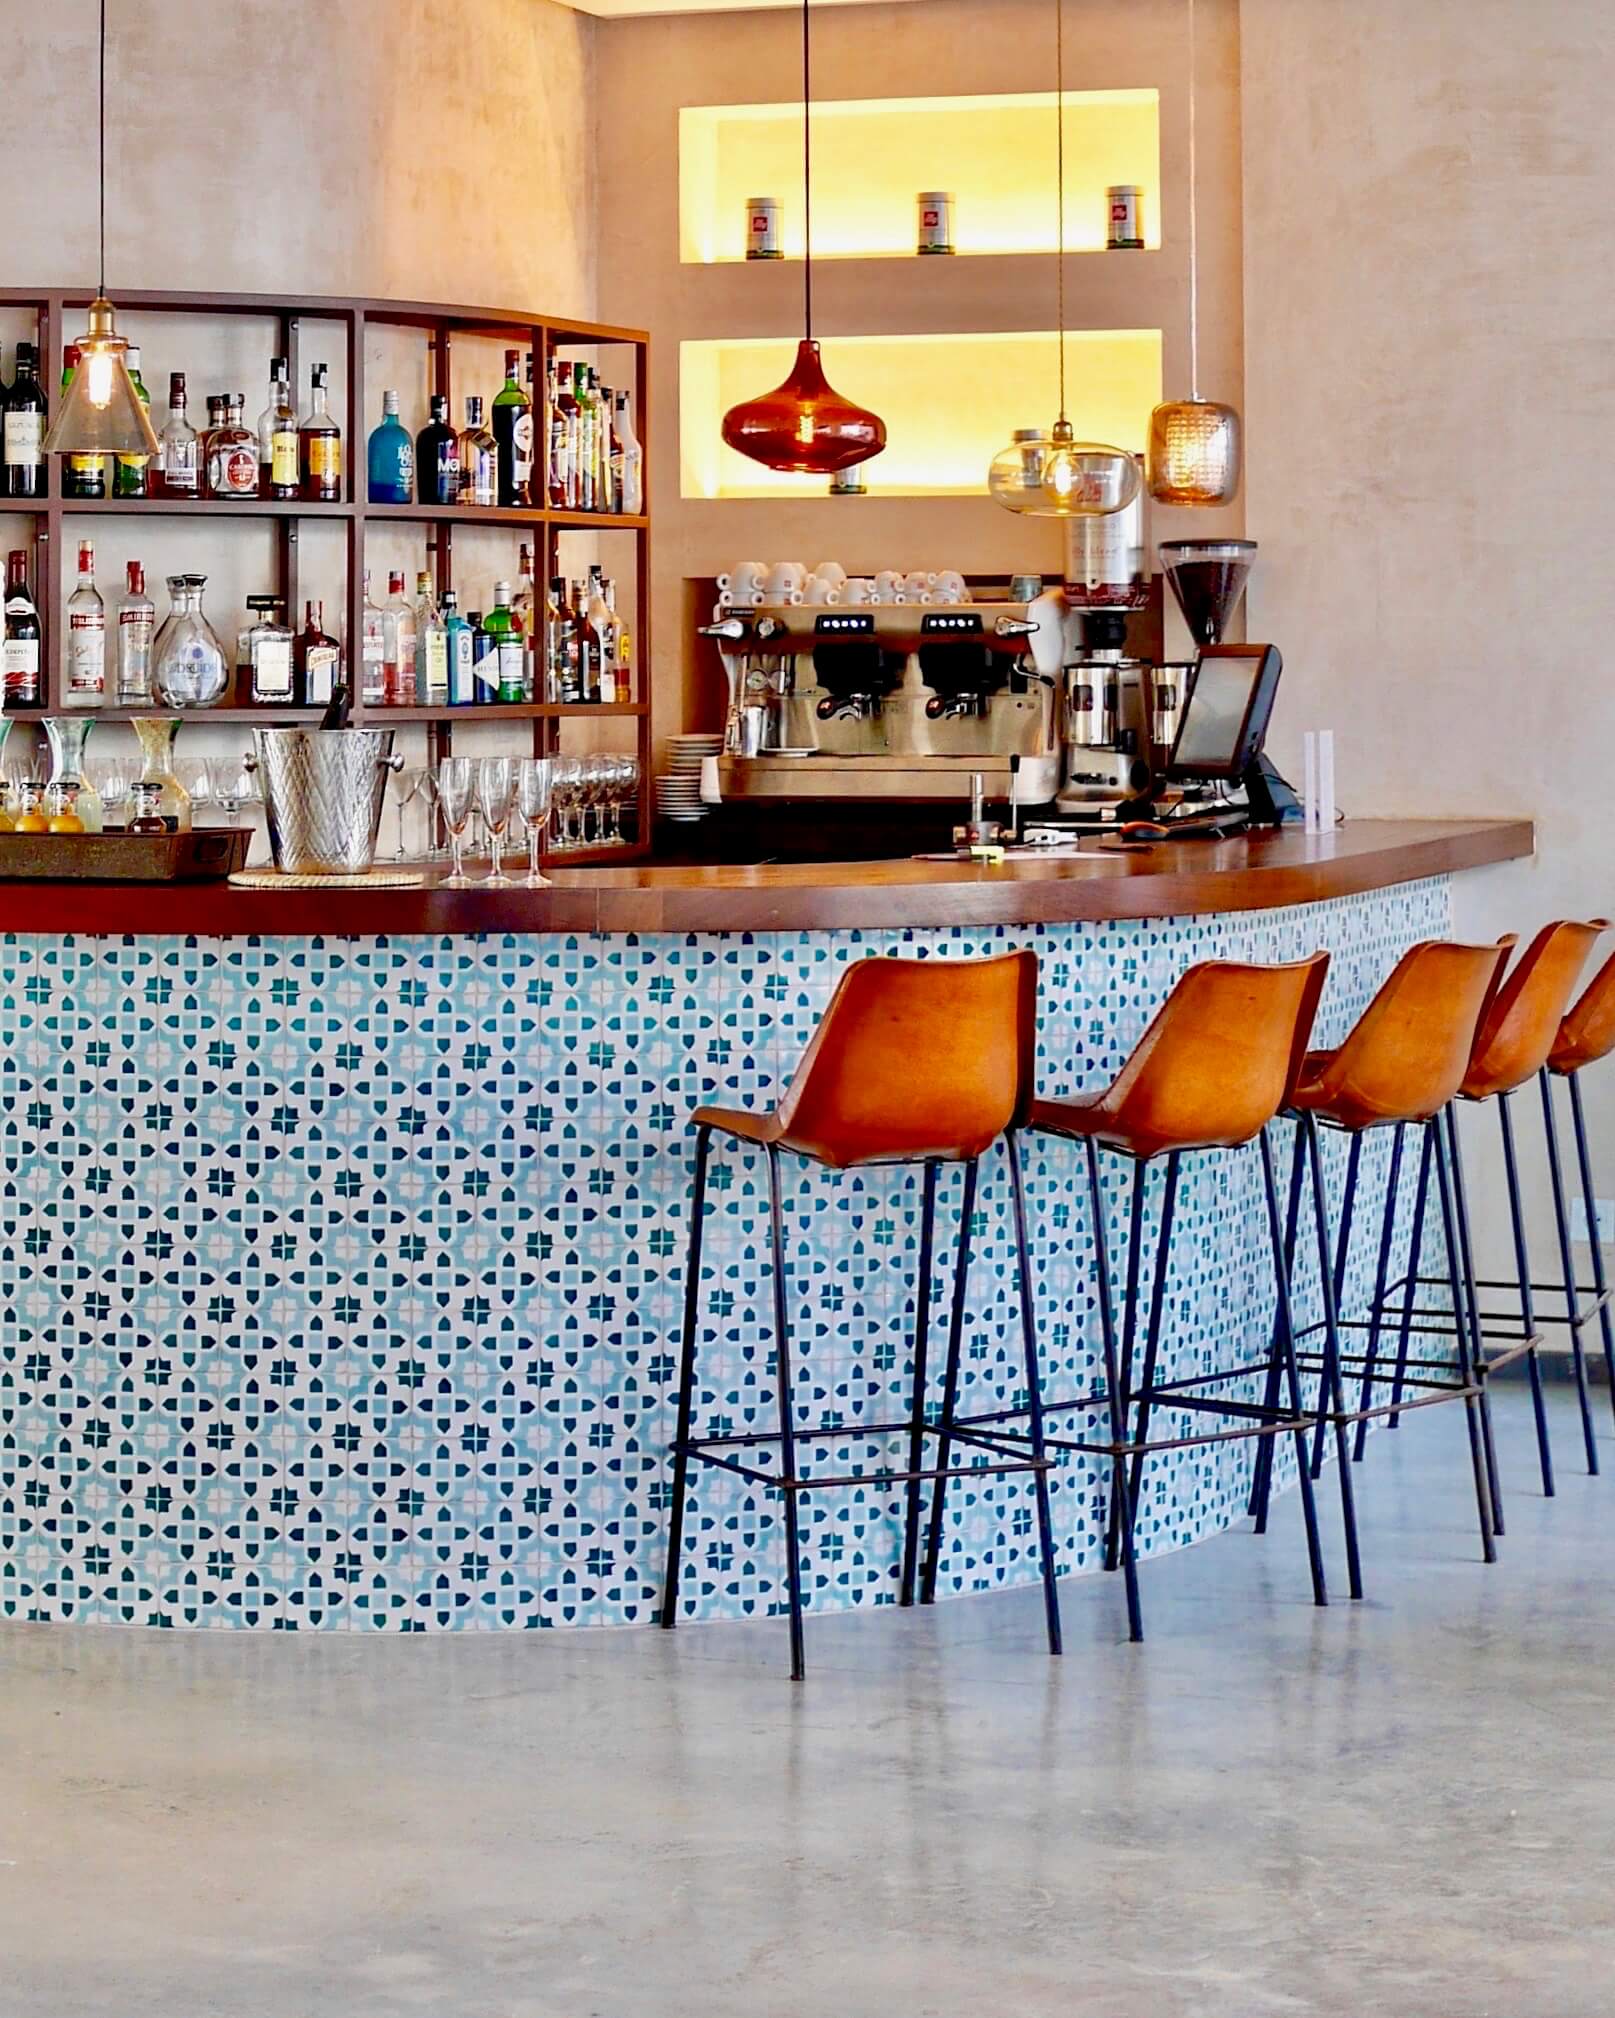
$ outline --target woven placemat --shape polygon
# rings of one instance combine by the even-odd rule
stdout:
[[[406,869],[373,868],[367,872],[320,874],[292,874],[265,867],[234,872],[228,879],[231,885],[260,890],[298,890],[333,888],[415,888],[424,885],[426,878],[419,872]]]

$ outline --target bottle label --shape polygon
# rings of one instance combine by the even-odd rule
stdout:
[[[293,692],[292,647],[290,639],[261,638],[255,647],[253,669],[253,693],[256,700],[290,702]]]
[[[497,678],[501,701],[518,702],[525,697],[525,658],[524,641],[519,638],[500,638],[497,653]]]
[[[473,637],[468,627],[460,627],[455,634],[454,667],[451,691],[451,702],[458,704],[469,702],[473,692]]]
[[[278,430],[271,437],[271,483],[278,487],[295,487],[298,481],[297,436],[293,430]]]
[[[338,656],[336,648],[329,645],[316,645],[307,650],[305,660],[308,705],[322,705],[330,701],[334,689]]]
[[[437,452],[437,498],[450,499],[458,497],[460,485],[460,467],[459,446],[457,438],[439,441]]]
[[[37,638],[7,638],[3,647],[4,692],[7,699],[23,704],[37,703],[39,692],[40,643]]]
[[[4,460],[9,465],[37,466],[41,460],[41,447],[43,436],[43,415],[32,410],[5,413],[3,424]]]
[[[443,631],[434,629],[427,635],[425,647],[425,697],[427,705],[440,704],[447,696],[447,640]]]
[[[529,480],[532,464],[533,430],[531,408],[523,408],[518,411],[514,422],[512,434],[513,462],[515,478],[519,485]]]
[[[256,495],[258,484],[258,464],[255,446],[245,442],[221,445],[211,453],[209,459],[209,486],[216,495],[252,497]]]
[[[68,687],[70,692],[81,694],[102,694],[105,683],[105,613],[80,611],[69,614]]]
[[[341,478],[341,448],[339,435],[313,435],[309,441],[308,459],[310,477],[325,483],[334,483]]]

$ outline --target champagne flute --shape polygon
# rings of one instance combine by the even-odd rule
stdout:
[[[518,803],[525,826],[529,852],[528,887],[548,887],[548,880],[540,872],[540,850],[550,822],[554,768],[552,760],[545,758],[526,758],[519,761],[517,783]]]
[[[554,760],[553,791],[557,814],[558,847],[570,848],[581,844],[573,838],[571,816],[578,806],[583,761],[576,757],[559,757]]]
[[[465,875],[462,857],[465,831],[470,816],[476,768],[470,758],[450,757],[441,761],[438,773],[439,802],[449,834],[452,860],[451,873],[445,880],[444,887],[461,888],[470,887],[472,880]]]
[[[420,767],[407,767],[395,775],[393,783],[393,798],[397,824],[397,843],[393,858],[397,863],[407,860],[405,832],[405,814],[408,806],[420,792],[424,773]]]
[[[502,852],[504,835],[511,811],[514,776],[513,761],[508,757],[486,757],[481,760],[478,783],[478,802],[490,843],[491,869],[485,882],[488,887],[510,887],[511,879],[502,874]]]

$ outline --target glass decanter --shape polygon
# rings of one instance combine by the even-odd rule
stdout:
[[[167,707],[198,708],[213,706],[226,695],[231,677],[225,651],[201,609],[206,575],[186,574],[166,578],[172,606],[153,646],[152,684],[155,697]]]
[[[157,784],[161,788],[157,811],[179,832],[189,832],[192,827],[192,806],[190,796],[173,771],[173,743],[181,723],[170,717],[142,716],[133,718],[131,725],[141,745],[143,761],[140,781]]]
[[[101,799],[85,777],[83,759],[85,746],[94,721],[81,717],[53,716],[44,718],[43,726],[49,743],[52,765],[48,788],[70,788],[75,810],[86,833],[100,833],[104,827],[104,808]]]

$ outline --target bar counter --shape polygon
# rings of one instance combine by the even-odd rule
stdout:
[[[553,891],[299,893],[8,885],[0,899],[0,1614],[123,1624],[410,1631],[647,1622],[661,1579],[695,1105],[768,1105],[786,1082],[845,964],[873,953],[959,959],[1028,944],[1040,955],[1040,1085],[1057,1096],[1106,1081],[1184,966],[1211,955],[1268,960],[1332,950],[1320,1036],[1341,1033],[1409,943],[1450,930],[1450,876],[1531,851],[1530,823],[1387,823],[989,867],[908,863],[777,869],[559,871]],[[907,1171],[831,1172],[788,1170],[789,1286],[804,1407],[872,1425],[899,1417],[914,1310],[917,1179]],[[742,1152],[715,1155],[704,1260],[701,1424],[739,1431],[772,1423],[765,1174]],[[1229,1336],[1251,1358],[1270,1323],[1254,1154],[1185,1170],[1167,1327],[1172,1362],[1197,1366]],[[1098,1344],[1085,1208],[1070,1147],[1033,1138],[1026,1147],[1038,1311],[1051,1381],[1090,1378]],[[773,1611],[782,1599],[778,1508],[741,1479],[708,1473],[690,1510],[684,1591],[689,1616],[740,1617]],[[811,1608],[894,1603],[902,1504],[875,1490],[804,1500],[804,1566]],[[967,1410],[1014,1403],[1020,1347],[1006,1190],[996,1154],[985,1163],[966,1319]],[[952,1596],[1035,1576],[1030,1496],[1013,1480],[954,1489],[938,1588]],[[1210,1446],[1153,1468],[1138,1539],[1145,1555],[1189,1543],[1240,1518],[1250,1449]],[[1097,1567],[1103,1501],[1098,1471],[1074,1458],[1053,1476],[1062,1570]],[[825,1452],[879,1463],[901,1455],[874,1434]],[[1126,1190],[1114,1171],[1106,1208],[1118,1243]],[[1368,1150],[1364,1224],[1384,1176]],[[1350,1257],[1346,1293],[1361,1295],[1369,1256]],[[937,1255],[936,1309],[946,1307],[948,1255]]]

